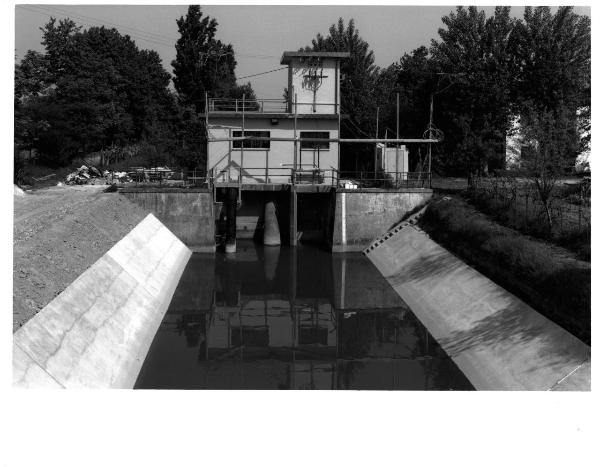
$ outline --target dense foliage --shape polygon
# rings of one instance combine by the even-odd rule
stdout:
[[[206,133],[203,120],[198,117],[197,110],[204,110],[204,91],[209,91],[211,96],[235,96],[244,94],[251,100],[254,96],[249,84],[241,86],[236,85],[234,52],[232,47],[215,40],[217,21],[202,17],[199,7],[191,6],[186,17],[177,21],[181,35],[176,45],[178,59],[173,62],[176,93],[169,88],[171,76],[164,68],[156,51],[139,49],[130,37],[105,27],[92,27],[84,31],[68,18],[57,22],[53,17],[42,29],[45,53],[29,51],[15,69],[15,150],[34,149],[42,163],[54,167],[67,166],[73,159],[108,148],[123,147],[142,141],[147,149],[139,163],[168,163],[189,168],[204,167],[206,158]]]
[[[433,122],[444,134],[443,142],[434,146],[434,170],[449,175],[487,174],[491,170],[504,168],[506,136],[511,133],[511,122],[519,118],[526,132],[540,135],[540,118],[548,122],[569,122],[568,127],[544,138],[560,148],[561,170],[573,164],[575,155],[589,144],[589,136],[582,139],[577,127],[589,130],[590,82],[590,18],[573,13],[573,7],[559,7],[554,15],[548,7],[526,8],[523,20],[511,17],[509,7],[496,7],[490,18],[475,7],[459,7],[442,19],[444,27],[439,29],[439,39],[432,41],[429,48],[423,46],[403,56],[395,63],[381,70],[374,65],[374,57],[367,44],[359,35],[352,20],[346,28],[342,19],[330,28],[328,37],[317,34],[309,50],[349,51],[352,57],[342,65],[342,105],[349,116],[341,131],[356,138],[375,135],[376,107],[380,108],[380,136],[394,137],[396,126],[396,94],[400,96],[399,116],[399,137],[421,138],[428,127],[430,105],[433,100]],[[359,151],[356,166],[367,168],[372,161],[371,152]],[[410,149],[424,156],[426,147],[415,145]]]

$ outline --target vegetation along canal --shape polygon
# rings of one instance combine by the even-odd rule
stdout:
[[[239,242],[236,254],[193,255],[189,262],[153,342],[136,383],[136,388],[207,389],[288,389],[467,390],[474,389],[466,378],[367,258],[358,253],[333,255],[314,246],[286,247],[265,247],[252,243]]]

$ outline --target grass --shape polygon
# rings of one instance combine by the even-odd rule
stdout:
[[[428,207],[420,221],[421,227],[437,241],[494,281],[519,297],[535,309],[590,345],[591,291],[591,270],[589,264],[572,258],[543,241],[532,238],[494,222],[479,212],[470,204],[459,198],[435,201]]]
[[[580,189],[578,185],[571,186],[566,185],[559,188],[553,201],[552,214],[554,226],[551,232],[548,226],[546,215],[540,203],[534,201],[530,193],[527,200],[522,188],[516,190],[517,197],[507,196],[508,192],[501,196],[495,196],[485,190],[469,190],[464,192],[471,203],[481,211],[489,215],[497,222],[526,234],[550,241],[572,251],[585,261],[590,261],[591,227],[590,219],[589,198],[583,206],[582,200],[578,194]]]

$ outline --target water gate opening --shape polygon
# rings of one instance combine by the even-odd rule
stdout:
[[[356,253],[334,255],[313,245],[265,247],[247,240],[239,241],[236,254],[194,255],[190,260],[153,342],[136,383],[136,388],[204,389],[352,389],[463,390],[474,388],[366,257]]]

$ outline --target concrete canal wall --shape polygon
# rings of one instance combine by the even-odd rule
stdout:
[[[13,383],[15,387],[46,388],[132,388],[135,382],[150,345],[165,313],[184,269],[192,252],[153,215],[149,214],[146,218],[36,315],[13,335]]]
[[[431,189],[411,188],[393,190],[362,189],[354,190],[340,190],[336,191],[333,243],[332,248],[334,252],[352,251],[359,251],[363,249],[379,235],[388,230],[404,216],[418,206],[423,205],[430,200],[433,193]]]
[[[211,190],[203,189],[157,188],[128,188],[120,190],[121,194],[144,209],[152,213],[187,246],[194,252],[211,252],[215,250],[215,220],[213,196]]]
[[[591,354],[590,347],[466,264],[430,239],[428,235],[411,223],[404,223],[377,240],[364,252],[440,344],[477,390],[591,390]]]

